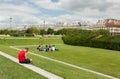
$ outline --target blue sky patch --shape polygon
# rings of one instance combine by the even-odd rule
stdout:
[[[48,15],[53,16],[53,17],[62,15],[67,14],[75,14],[69,11],[63,10],[51,10],[45,9],[41,9],[42,13],[42,14],[46,15],[44,14]]]
[[[53,2],[59,2],[59,0],[50,0]]]

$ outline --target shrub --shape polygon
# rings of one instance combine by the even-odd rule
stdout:
[[[101,48],[115,50],[120,50],[120,35],[114,36],[110,36],[108,31],[104,30],[92,31],[83,30],[77,29],[69,29],[66,34],[66,35],[62,37],[63,40],[65,44],[74,45],[81,46],[85,46],[92,47]]]

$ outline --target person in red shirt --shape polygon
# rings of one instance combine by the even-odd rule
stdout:
[[[28,64],[32,62],[32,59],[27,58],[27,56],[26,55],[29,49],[30,48],[26,48],[22,50],[18,53],[18,57],[19,63],[27,63]]]

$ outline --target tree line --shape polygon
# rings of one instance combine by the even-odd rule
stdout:
[[[10,30],[8,29],[0,30],[0,34],[4,34],[7,35],[8,34],[12,36],[29,36],[40,35],[44,35],[51,34],[58,35],[63,34],[61,35],[65,34],[66,30],[65,29],[61,29],[56,31],[54,29],[48,28],[47,30],[36,27],[31,27],[29,28],[28,28],[24,30]]]
[[[85,30],[70,28],[66,28],[55,31],[54,29],[48,28],[47,30],[41,29],[37,27],[32,27],[28,28],[24,30],[10,30],[4,29],[6,30],[0,30],[0,34],[4,34],[6,35],[8,34],[12,36],[28,36],[43,35],[52,34],[57,35],[61,35],[59,34],[63,35],[62,39],[65,44],[73,45],[78,46],[83,46],[92,47],[101,48],[115,50],[120,50],[120,35],[117,35],[111,36],[108,30],[91,30],[93,31],[89,30]]]

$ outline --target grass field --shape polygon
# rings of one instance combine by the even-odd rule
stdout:
[[[12,61],[11,61],[8,59],[0,55],[0,79],[48,79],[38,74],[33,72],[33,71],[27,69],[17,64]]]
[[[11,39],[12,37],[9,39],[3,40],[5,39],[0,40],[0,44],[3,44],[1,45],[0,46],[0,50],[5,52],[15,57],[17,57],[18,50],[12,49],[8,46],[19,46],[17,48],[19,48],[21,49],[25,47],[29,47],[30,48],[30,52],[40,55],[65,62],[78,66],[92,70],[106,74],[116,77],[120,78],[120,62],[119,64],[120,58],[120,52],[118,51],[109,50],[94,48],[85,47],[77,46],[72,46],[63,44],[61,38],[57,37],[42,39],[35,38],[35,39],[28,38],[26,39],[16,39],[18,38]],[[33,60],[33,65],[35,65],[46,70],[63,77],[66,79],[110,79],[106,77],[105,77],[95,74],[88,72],[75,68],[69,66],[56,62],[43,58],[42,58],[38,56],[33,55],[29,53],[28,56],[32,58]],[[53,52],[41,52],[37,50],[36,49],[38,44],[56,44],[59,49],[59,51]],[[12,67],[14,68],[13,64],[15,64],[16,67],[18,67],[20,66],[14,63],[10,63],[11,65],[11,69]],[[0,65],[1,68],[4,64],[4,68],[5,67],[4,62],[2,62],[3,65]],[[21,79],[25,79],[27,78],[23,76],[22,78],[18,78]],[[22,69],[27,72],[29,72],[24,68]],[[7,60],[3,57],[0,57],[5,60]],[[41,78],[33,78],[36,79],[43,79]],[[14,76],[12,79],[16,79]],[[2,79],[2,74],[1,77],[0,79]],[[24,47],[19,47],[20,46],[22,46]],[[14,72],[11,73],[14,74]],[[2,73],[5,74],[7,73]],[[34,73],[33,71],[32,73]],[[9,74],[8,72],[7,74]],[[56,39],[53,39],[54,38]],[[28,46],[25,46],[26,45]],[[9,79],[9,76],[8,77]]]

